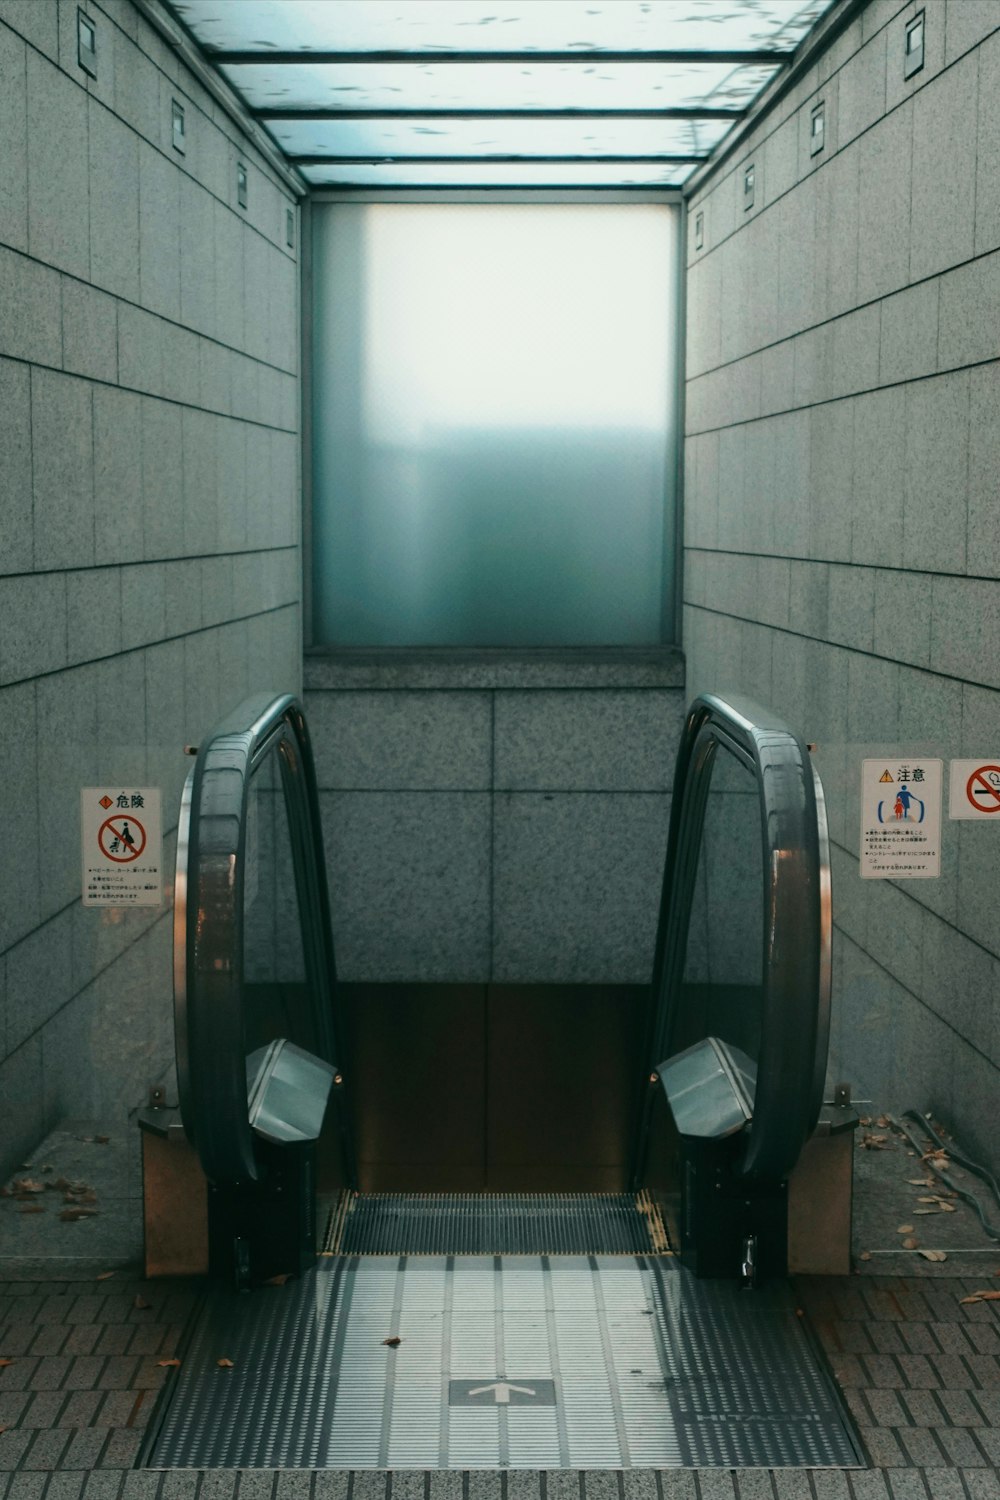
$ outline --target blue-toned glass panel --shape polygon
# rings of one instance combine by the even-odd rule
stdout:
[[[733,122],[727,121],[560,119],[500,119],[452,120],[428,116],[415,120],[284,120],[280,117],[264,118],[269,130],[286,153],[294,157],[314,155],[345,157],[426,156],[621,156],[680,155],[692,157],[708,153]]]
[[[298,0],[172,0],[173,7],[205,48],[237,50],[386,50],[441,51],[554,50],[566,47],[615,50],[695,49],[704,50],[773,48],[790,52],[833,0],[649,0],[475,0]]]
[[[672,613],[672,508],[676,210],[668,205],[470,205],[316,204],[314,251],[314,635],[320,643],[370,645],[566,645],[655,643]]]
[[[277,109],[467,109],[485,111],[496,109],[581,110],[600,108],[647,109],[712,106],[744,109],[775,74],[775,66],[733,66],[718,63],[666,64],[643,62],[603,64],[582,59],[579,63],[459,62],[323,64],[221,64],[222,73],[253,109],[267,112]]]
[[[369,165],[303,164],[300,169],[307,182],[316,187],[350,187],[464,189],[529,189],[646,187],[659,189],[679,188],[699,163],[694,162],[659,165],[632,165],[592,163],[546,164],[528,162],[511,164],[479,163],[421,164],[417,162],[375,163]]]

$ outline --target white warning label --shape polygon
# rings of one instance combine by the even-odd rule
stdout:
[[[112,785],[81,790],[81,830],[83,877],[82,901],[84,906],[158,906],[162,904],[162,832],[159,788],[125,788]]]
[[[895,758],[862,761],[860,872],[863,878],[906,879],[938,877],[940,872],[942,776],[942,761],[938,759],[904,759]]]

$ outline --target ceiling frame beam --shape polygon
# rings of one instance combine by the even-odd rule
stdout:
[[[793,52],[770,49],[705,51],[695,49],[635,51],[580,50],[488,52],[417,52],[402,50],[372,51],[302,50],[298,51],[205,49],[204,55],[215,66],[379,65],[404,65],[415,68],[431,65],[480,65],[484,64],[533,65],[655,64],[684,65],[713,64],[736,66],[781,66],[789,62]]]
[[[326,154],[312,155],[290,155],[289,160],[297,166],[401,166],[406,165],[427,166],[452,165],[475,166],[506,165],[584,165],[611,166],[692,164],[707,160],[708,151],[701,153],[665,154],[625,156],[619,155],[516,155],[504,154],[477,156],[459,155],[418,155],[378,154],[339,156]]]
[[[253,117],[261,122],[308,121],[410,121],[430,122],[437,120],[460,121],[527,120],[538,122],[569,119],[581,123],[591,120],[672,120],[693,121],[714,120],[739,121],[745,112],[742,108],[678,107],[658,109],[609,108],[556,110],[523,108],[484,109],[400,108],[329,109],[287,108],[271,106],[253,109]]]

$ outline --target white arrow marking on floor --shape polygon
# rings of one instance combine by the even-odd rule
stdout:
[[[511,1392],[515,1391],[532,1396],[536,1394],[536,1389],[521,1386],[503,1381],[498,1382],[470,1390],[467,1394],[471,1397],[494,1391],[496,1404],[509,1404]]]

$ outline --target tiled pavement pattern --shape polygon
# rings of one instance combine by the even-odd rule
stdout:
[[[0,1357],[10,1361],[0,1374],[0,1500],[675,1500],[1000,1500],[1000,1303],[961,1304],[961,1298],[990,1284],[983,1280],[876,1277],[801,1280],[799,1295],[848,1399],[874,1467],[866,1471],[800,1470],[450,1473],[446,1472],[142,1471],[132,1468],[157,1395],[169,1372],[157,1362],[174,1354],[197,1295],[193,1283],[146,1283],[119,1272],[107,1280],[0,1283]]]

